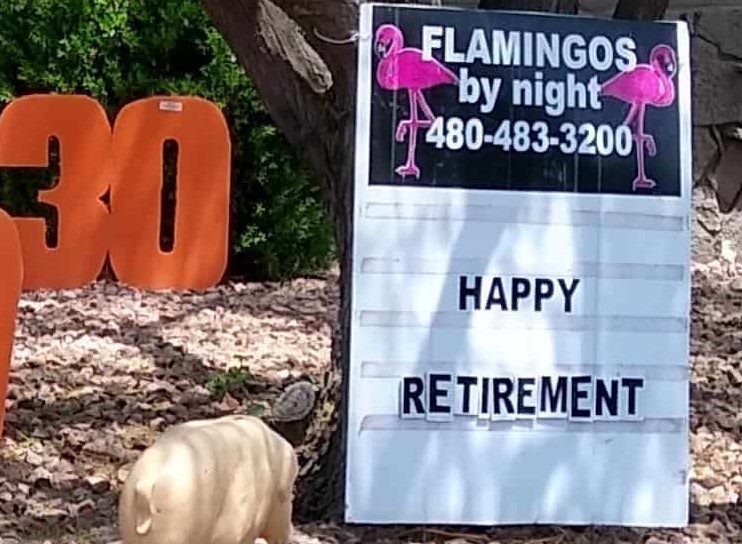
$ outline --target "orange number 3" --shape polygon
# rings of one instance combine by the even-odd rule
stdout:
[[[4,425],[5,407],[14,337],[18,305],[21,292],[23,277],[23,263],[20,238],[13,219],[5,212],[0,209],[0,260],[3,264],[3,278],[0,284],[0,437],[2,437]]]
[[[108,209],[100,199],[107,190],[106,170],[110,145],[110,127],[104,110],[95,99],[77,95],[30,95],[13,100],[0,115],[0,166],[48,167],[48,141],[50,136],[57,136],[60,148],[60,180],[54,188],[39,192],[39,201],[54,206],[58,211],[57,248],[48,248],[45,239],[45,220],[41,218],[15,218],[20,237],[25,267],[24,287],[28,289],[48,288],[53,289],[74,288],[94,281],[100,272],[106,256],[108,240]]]

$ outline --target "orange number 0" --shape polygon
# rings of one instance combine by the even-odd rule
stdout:
[[[11,102],[0,116],[0,166],[48,166],[48,137],[57,136],[60,148],[60,180],[54,188],[39,192],[39,200],[58,209],[58,245],[51,249],[45,243],[45,221],[40,218],[14,218],[20,237],[24,267],[23,287],[27,289],[80,287],[97,279],[108,254],[118,281],[140,288],[204,289],[217,284],[226,269],[228,253],[231,147],[228,127],[222,113],[212,102],[196,97],[152,97],[135,101],[125,106],[119,114],[112,130],[103,108],[92,98],[75,95],[39,95],[24,96]],[[161,202],[163,145],[170,138],[179,144],[177,171],[174,241],[172,250],[166,253],[160,249]],[[109,188],[110,192],[110,212],[101,199]]]

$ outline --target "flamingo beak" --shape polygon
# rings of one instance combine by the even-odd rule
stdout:
[[[376,42],[375,47],[375,52],[377,57],[382,58],[386,56],[387,50],[387,46],[385,42],[381,40]]]

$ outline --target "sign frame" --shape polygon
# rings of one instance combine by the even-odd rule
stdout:
[[[346,443],[346,481],[345,521],[349,523],[392,524],[402,523],[464,525],[553,524],[572,525],[614,525],[652,527],[685,527],[688,522],[689,474],[688,417],[689,401],[687,389],[689,365],[690,259],[690,234],[692,214],[692,149],[690,41],[687,25],[680,21],[644,23],[630,23],[648,25],[672,25],[676,30],[678,57],[676,81],[678,112],[678,163],[679,195],[654,195],[610,194],[608,198],[595,192],[561,195],[529,187],[526,192],[504,188],[480,188],[422,187],[410,170],[402,183],[373,185],[370,181],[372,166],[372,150],[380,145],[372,140],[372,109],[374,30],[373,11],[386,8],[413,13],[444,12],[451,15],[465,13],[479,17],[500,17],[504,19],[514,16],[559,20],[567,17],[562,15],[515,12],[495,12],[472,9],[415,5],[396,5],[373,2],[361,4],[360,9],[355,155],[353,222],[350,356],[347,380]],[[645,216],[648,225],[653,225],[661,231],[671,222],[682,239],[675,238],[675,251],[678,262],[674,265],[657,265],[651,273],[649,264],[639,272],[640,265],[631,272],[630,268],[619,263],[581,263],[584,268],[574,265],[577,272],[592,274],[603,282],[603,274],[662,274],[659,270],[682,269],[681,289],[673,301],[681,314],[665,322],[667,327],[678,326],[676,340],[685,334],[686,342],[678,340],[666,352],[653,344],[647,352],[649,356],[671,358],[676,362],[665,367],[643,366],[637,363],[604,365],[596,363],[604,388],[614,378],[654,380],[659,376],[670,376],[676,385],[662,389],[664,381],[655,387],[654,397],[660,390],[670,391],[674,400],[668,403],[668,410],[677,410],[678,416],[668,428],[642,405],[631,414],[625,414],[619,425],[638,425],[651,437],[647,440],[654,444],[653,433],[674,432],[685,446],[680,453],[675,445],[673,461],[680,468],[672,474],[679,494],[666,502],[671,503],[667,508],[660,505],[660,495],[669,488],[652,487],[650,473],[646,476],[648,483],[631,494],[624,489],[612,492],[605,483],[618,481],[605,466],[587,473],[601,473],[605,477],[596,483],[584,481],[576,485],[592,497],[605,496],[610,505],[601,510],[592,508],[584,492],[579,505],[570,506],[570,502],[581,494],[570,487],[570,481],[575,477],[568,467],[553,467],[547,487],[539,487],[538,474],[531,475],[521,470],[522,490],[518,491],[518,484],[515,478],[497,480],[485,471],[485,465],[452,468],[450,448],[458,449],[458,454],[470,461],[473,456],[466,457],[467,448],[481,448],[482,452],[491,453],[491,462],[500,473],[506,472],[509,464],[515,465],[514,457],[507,459],[505,453],[518,450],[525,456],[537,456],[535,448],[518,449],[526,442],[524,429],[534,421],[526,417],[477,418],[464,425],[458,413],[426,418],[413,415],[405,419],[388,411],[393,399],[399,407],[402,379],[393,393],[384,393],[384,388],[391,391],[393,380],[413,374],[404,374],[409,369],[417,370],[414,375],[429,379],[430,373],[451,371],[451,364],[455,367],[452,373],[483,375],[479,367],[491,370],[492,362],[466,356],[466,342],[457,354],[455,349],[446,351],[443,340],[428,337],[425,348],[428,359],[420,356],[401,357],[406,348],[400,346],[400,335],[372,335],[363,332],[365,326],[390,331],[399,326],[406,326],[408,331],[430,331],[437,326],[458,327],[468,331],[490,326],[485,318],[466,321],[445,312],[435,312],[432,306],[418,307],[401,299],[408,294],[406,287],[397,285],[390,279],[373,284],[363,279],[370,276],[410,275],[418,279],[424,275],[433,276],[456,270],[462,275],[469,274],[469,279],[486,274],[484,268],[477,268],[483,261],[461,253],[455,258],[441,248],[446,244],[437,245],[429,231],[421,229],[419,235],[408,235],[417,223],[435,216],[440,222],[439,239],[456,239],[449,231],[455,230],[461,241],[467,229],[459,224],[493,221],[492,209],[506,217],[499,222],[520,225],[520,220],[558,229],[572,224],[576,228],[592,213],[600,220],[599,227],[608,230],[619,227],[628,202],[632,203],[634,216]],[[607,426],[616,425],[602,415],[578,422],[573,418],[560,418],[540,425],[592,426],[592,432],[574,432],[580,445],[574,452],[561,454],[558,446],[554,451],[564,459],[572,459],[586,448],[597,447],[596,436],[604,437],[607,444],[621,433],[606,431]],[[407,240],[416,241],[411,245],[399,247],[393,252],[380,241],[371,250],[362,247],[369,239],[392,238],[392,226],[407,228]],[[503,242],[515,256],[503,275],[518,276],[518,262],[541,263],[539,259],[518,250],[517,236],[513,234],[513,240]],[[508,365],[508,358],[515,351],[505,349],[498,359],[501,371],[499,378],[523,376],[522,367]],[[618,318],[611,321],[611,316],[598,316],[593,322],[584,314],[577,318],[601,331],[620,322],[626,327],[631,328],[629,321]],[[425,441],[409,442],[426,445],[407,455],[404,450],[410,445],[400,440],[400,421],[409,432],[428,437]],[[500,447],[501,453],[487,449],[492,445],[491,435],[499,433],[490,429],[497,426],[514,429]],[[472,487],[478,479],[486,485],[496,480],[506,483],[506,493],[496,489],[473,496]],[[432,298],[446,299],[442,289],[435,291],[425,283],[420,289],[409,287],[410,298],[419,301],[426,290]],[[594,305],[610,299],[615,307],[621,307],[620,297],[594,296],[577,301],[583,305],[590,301]],[[593,352],[610,352],[608,346],[615,346],[619,340],[607,340],[599,334]],[[380,438],[386,448],[396,448],[393,453],[384,453],[382,446],[367,441],[362,443],[363,435],[371,432]],[[568,16],[578,32],[585,20],[603,21],[607,19],[594,17]],[[363,350],[373,342],[387,345],[367,357]],[[580,364],[565,362],[563,367],[572,367],[571,375],[578,376],[584,368]],[[468,439],[455,448],[449,444],[462,436],[466,426]],[[558,320],[552,321],[562,323],[561,331],[570,331],[570,319]],[[568,336],[558,330],[552,338],[555,345],[560,343],[559,338]],[[524,508],[510,507],[508,501],[525,504]],[[545,262],[554,263],[555,252],[550,252]],[[522,340],[530,337],[521,330],[515,337]],[[484,424],[491,430],[487,433],[475,428]],[[530,213],[518,214],[519,206],[524,206]],[[394,457],[407,459],[402,464],[391,461]],[[375,221],[374,238],[371,234],[370,221]],[[387,307],[382,301],[388,299],[397,301]],[[384,360],[377,356],[385,350],[389,356]],[[648,323],[653,316],[645,309],[645,318]],[[389,220],[385,230],[380,227],[382,220]],[[580,205],[584,207],[584,214],[577,217]],[[418,134],[418,142],[424,140],[422,129]],[[438,252],[426,253],[428,248],[438,248]],[[533,204],[539,200],[546,204],[540,207]],[[531,466],[536,467],[541,461],[534,459]],[[617,26],[627,22],[610,21]],[[404,98],[389,99],[407,103]],[[411,476],[412,469],[419,470],[415,476]],[[435,352],[447,352],[436,358]],[[544,464],[548,464],[548,455],[544,455]],[[440,460],[444,457],[449,460],[448,465]],[[599,287],[592,285],[591,290],[597,292]],[[420,366],[421,359],[425,359],[426,365]],[[537,508],[532,505],[538,500],[540,504]],[[365,385],[373,381],[380,385]],[[680,315],[687,311],[687,319]],[[417,466],[410,460],[417,458]],[[622,431],[627,436],[633,431]],[[664,445],[655,446],[663,451]],[[561,205],[563,216],[558,214]],[[388,478],[391,484],[382,483]]]

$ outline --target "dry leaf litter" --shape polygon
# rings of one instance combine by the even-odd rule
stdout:
[[[329,365],[331,329],[337,306],[336,271],[326,277],[297,280],[283,284],[231,283],[204,292],[141,292],[110,282],[99,282],[85,289],[25,293],[20,304],[4,441],[0,449],[0,544],[105,544],[117,541],[116,510],[117,494],[132,462],[167,426],[189,419],[239,412],[270,416],[271,401],[291,383],[307,378],[318,381]],[[691,424],[691,526],[683,530],[645,530],[621,528],[509,527],[489,530],[400,527],[340,527],[330,524],[299,525],[293,540],[298,544],[442,542],[447,544],[688,543],[742,543],[742,268],[730,269],[716,262],[693,267]]]

